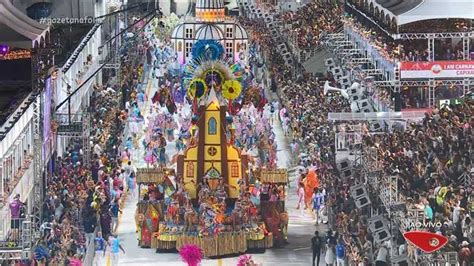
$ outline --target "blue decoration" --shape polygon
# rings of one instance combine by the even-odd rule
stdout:
[[[193,58],[204,58],[207,60],[215,60],[220,59],[224,52],[224,50],[223,46],[217,41],[215,40],[199,40],[193,45],[191,53]]]

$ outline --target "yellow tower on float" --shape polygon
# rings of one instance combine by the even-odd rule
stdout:
[[[226,190],[230,199],[237,199],[240,193],[238,181],[243,178],[247,178],[248,162],[247,155],[242,154],[241,150],[228,142],[226,131],[226,113],[227,107],[226,100],[219,100],[214,89],[211,89],[206,99],[202,100],[198,110],[198,115],[197,128],[198,132],[197,137],[189,147],[185,151],[178,155],[177,169],[178,175],[184,178],[185,188],[192,199],[196,199],[198,194],[198,185],[202,180],[204,176],[209,176],[211,188],[222,178],[224,183],[229,185]]]

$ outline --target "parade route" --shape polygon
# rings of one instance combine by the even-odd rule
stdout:
[[[288,237],[289,244],[282,248],[267,249],[263,254],[251,254],[255,261],[264,265],[279,264],[299,266],[309,265],[312,257],[310,240],[312,236],[312,232],[317,229],[322,233],[326,230],[327,226],[323,225],[315,226],[315,222],[309,213],[301,210],[296,210],[297,201],[296,188],[296,179],[293,179],[289,189],[287,191],[288,195],[286,201],[286,206],[289,214]],[[186,264],[181,261],[179,254],[175,253],[158,253],[152,249],[145,249],[138,246],[135,222],[135,215],[136,205],[138,201],[137,197],[131,197],[128,195],[125,202],[117,232],[120,240],[126,252],[120,254],[119,265],[152,265],[185,266]],[[279,120],[275,119],[273,125],[273,131],[276,133],[278,165],[280,167],[288,167],[287,164],[291,156],[287,139],[284,135]],[[231,257],[219,259],[204,259],[200,265],[207,266],[236,265],[238,257]],[[166,148],[168,156],[171,158],[176,152],[175,142],[168,142]],[[132,163],[136,167],[145,167],[142,156],[135,156]],[[149,77],[147,87],[148,95],[153,95],[154,91],[153,85],[149,84],[154,81]],[[149,96],[144,110],[149,110],[152,104]],[[144,151],[141,149],[134,152],[134,154],[143,155]],[[325,265],[322,259],[320,265]],[[106,262],[111,260],[106,259]]]

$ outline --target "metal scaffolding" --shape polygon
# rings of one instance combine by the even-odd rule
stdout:
[[[41,96],[39,94],[34,101],[33,127],[34,143],[34,183],[35,185],[33,189],[34,201],[33,212],[34,220],[34,224],[32,229],[35,237],[40,237],[37,233],[40,227],[43,214],[42,215],[43,207],[42,209],[43,204],[44,186],[43,182],[44,166],[42,150],[43,121]]]
[[[67,138],[68,140],[73,139],[81,140],[82,143],[83,161],[86,166],[90,164],[91,156],[90,134],[91,128],[91,121],[90,114],[86,112],[87,113],[66,114],[60,113],[56,113],[54,118],[58,126],[57,129],[57,134],[56,134],[58,138]]]
[[[337,60],[341,63],[347,63],[347,67],[353,71],[359,72],[361,76],[374,76],[383,77],[383,80],[377,80],[373,82],[377,87],[384,88],[389,88],[395,93],[400,92],[403,87],[428,87],[428,107],[433,108],[436,104],[436,87],[441,86],[462,86],[464,95],[470,92],[474,87],[474,79],[467,78],[457,79],[427,79],[411,80],[401,79],[400,70],[396,65],[393,69],[386,69],[382,67],[377,67],[377,63],[375,59],[367,55],[363,45],[351,40],[349,33],[338,33],[336,34],[328,34],[325,44],[328,49],[335,55]],[[407,33],[398,35],[399,39],[409,40],[422,39],[427,40],[429,55],[428,61],[435,61],[435,40],[445,38],[462,38],[463,50],[463,60],[469,60],[470,56],[469,50],[470,42],[470,38],[474,38],[474,33],[468,33],[461,32],[457,33]],[[365,69],[358,70],[357,66],[365,65]],[[389,75],[393,71],[393,76]]]
[[[406,40],[422,40],[430,38],[436,39],[457,38],[474,38],[474,32],[447,32],[445,33],[404,33],[393,35],[395,39]]]

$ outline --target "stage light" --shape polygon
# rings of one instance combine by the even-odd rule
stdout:
[[[10,47],[8,45],[0,44],[0,55],[5,56],[7,55],[10,49]]]

